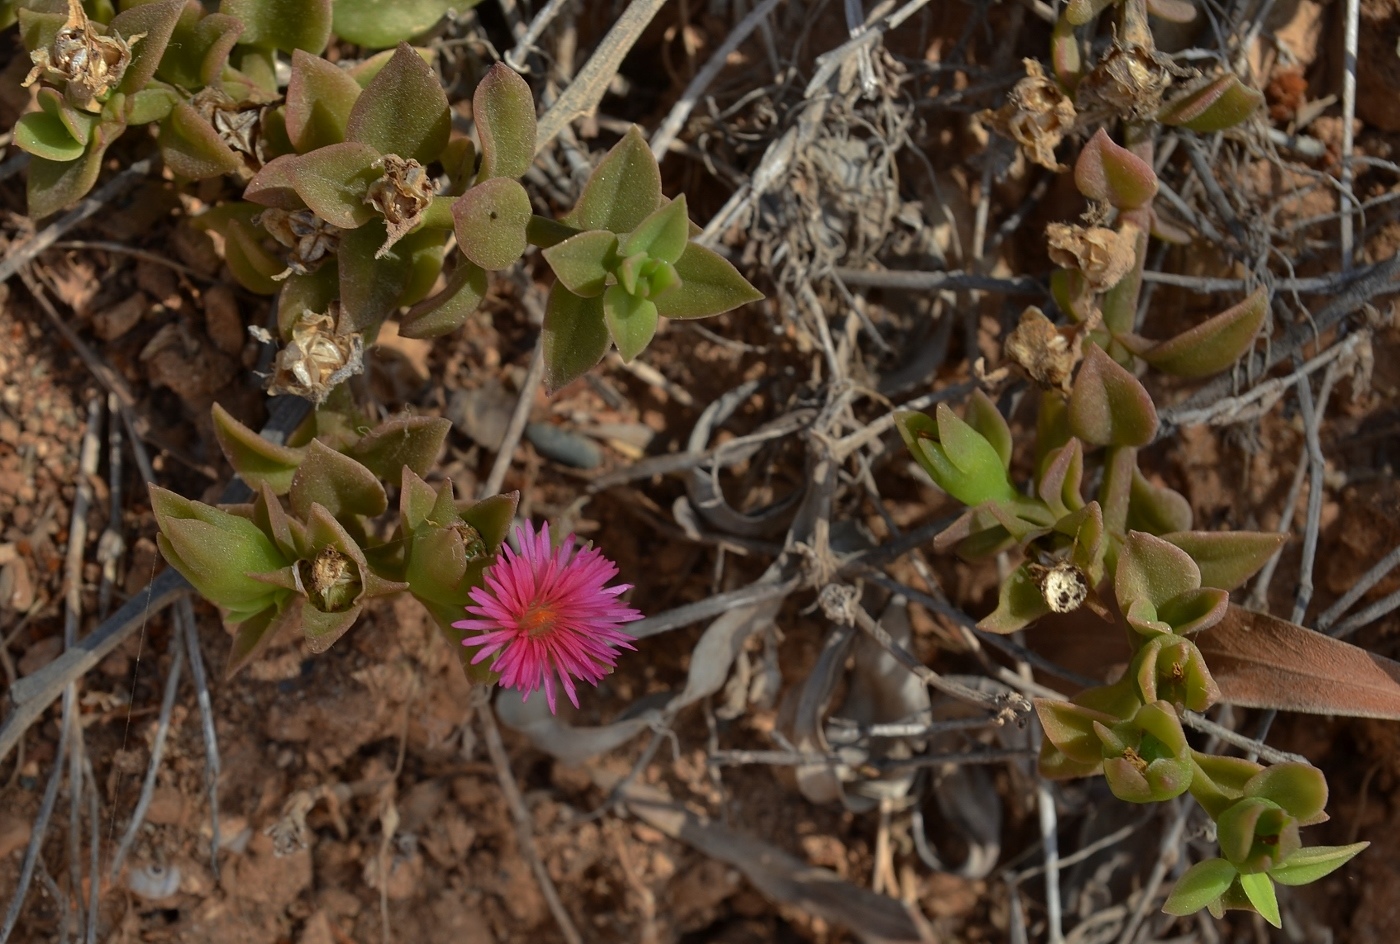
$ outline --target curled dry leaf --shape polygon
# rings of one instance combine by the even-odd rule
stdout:
[[[1062,171],[1067,168],[1055,159],[1054,150],[1074,126],[1076,118],[1075,105],[1054,80],[1046,76],[1040,62],[1027,58],[1024,62],[1027,75],[1015,85],[1009,95],[1009,102],[1000,109],[983,111],[979,117],[1000,133],[1017,142],[1033,162],[1054,171]]]
[[[314,271],[326,259],[334,256],[339,243],[341,230],[308,210],[288,211],[269,207],[260,213],[256,220],[279,244],[288,250],[286,256],[287,268],[273,278],[280,280],[291,274],[303,275]]]
[[[1046,230],[1049,256],[1056,265],[1082,272],[1092,292],[1107,291],[1119,282],[1134,265],[1137,229],[1125,221],[1117,231],[1104,227],[1087,227],[1074,224],[1050,223]]]
[[[1018,326],[1008,336],[1003,346],[1003,355],[1034,383],[1043,388],[1060,390],[1066,394],[1070,392],[1073,372],[1081,357],[1082,338],[1078,331],[1058,329],[1038,307],[1030,306],[1022,313]]]

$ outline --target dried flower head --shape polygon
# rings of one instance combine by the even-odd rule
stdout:
[[[256,171],[266,162],[261,132],[262,118],[266,106],[245,102],[238,102],[221,89],[214,86],[207,86],[191,97],[190,104],[214,129],[223,143],[236,153],[244,155],[251,171]]]
[[[395,243],[414,228],[433,199],[435,185],[420,162],[413,159],[407,159],[389,153],[376,163],[383,168],[384,174],[371,184],[366,192],[365,201],[384,217],[388,237],[374,257],[382,258]]]
[[[1002,134],[1018,143],[1033,162],[1054,171],[1067,170],[1055,158],[1054,151],[1068,132],[1073,129],[1076,118],[1075,105],[1054,80],[1046,76],[1040,63],[1027,58],[1024,62],[1027,75],[1014,86],[1008,97],[1008,104],[995,111],[983,111],[979,117]]]
[[[1007,337],[1003,345],[1003,355],[1033,382],[1043,388],[1060,390],[1066,394],[1070,392],[1073,372],[1082,356],[1082,336],[1079,330],[1057,328],[1038,307],[1030,306],[1022,313],[1018,326]]]
[[[576,549],[572,533],[557,549],[551,549],[547,523],[537,534],[529,523],[515,529],[519,552],[503,545],[499,558],[484,573],[484,586],[473,589],[467,612],[476,618],[455,622],[454,627],[478,632],[463,641],[466,646],[481,647],[472,660],[475,665],[495,655],[493,666],[502,686],[519,689],[525,697],[542,687],[551,712],[556,708],[555,675],[573,706],[579,706],[574,678],[596,684],[615,667],[618,648],[633,649],[630,636],[616,627],[642,616],[617,598],[631,585],[605,586],[617,573],[617,567],[594,548]]]
[[[333,255],[338,246],[341,230],[307,210],[288,211],[276,208],[267,208],[257,215],[256,221],[281,245],[289,250],[286,257],[288,268],[273,278],[280,281],[291,274],[306,274],[316,269],[327,258]]]
[[[58,31],[50,46],[33,51],[30,56],[34,66],[22,84],[26,88],[43,76],[65,83],[65,95],[74,106],[92,112],[100,111],[100,104],[120,83],[131,60],[131,46],[144,37],[143,33],[124,38],[119,35],[104,36],[88,18],[79,0],[68,0],[68,19]]]
[[[1098,226],[1086,227],[1072,224],[1050,223],[1046,229],[1049,256],[1054,263],[1063,267],[1077,270],[1083,274],[1091,290],[1097,292],[1107,291],[1121,281],[1134,265],[1136,228],[1125,222],[1120,231]]]
[[[1194,74],[1177,66],[1167,57],[1137,44],[1115,42],[1095,67],[1081,82],[1076,91],[1076,102],[1081,113],[1091,117],[1113,115],[1132,120],[1148,120],[1153,118],[1161,107],[1164,94],[1175,79]]]
[[[334,303],[325,314],[303,312],[291,329],[291,341],[277,354],[269,393],[301,396],[321,404],[336,385],[363,370],[363,339],[359,333],[342,334],[338,327],[340,321],[338,303]]]

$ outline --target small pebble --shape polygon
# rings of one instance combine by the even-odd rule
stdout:
[[[602,451],[596,443],[576,433],[545,423],[531,423],[526,426],[525,436],[542,455],[562,464],[581,469],[594,469],[602,463]]]

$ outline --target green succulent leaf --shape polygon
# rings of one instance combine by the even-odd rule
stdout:
[[[1069,420],[1071,432],[1086,442],[1098,445],[1141,446],[1150,443],[1156,435],[1159,420],[1151,397],[1136,378],[1093,343],[1086,345],[1084,360],[1075,379],[1069,405]]]
[[[375,149],[362,143],[347,141],[318,149],[294,159],[289,165],[293,184],[298,195],[317,216],[339,228],[353,230],[376,218],[375,210],[364,200],[368,188],[383,173],[376,165],[382,156]]]
[[[1235,881],[1239,874],[1234,866],[1222,858],[1212,858],[1196,864],[1186,871],[1176,883],[1163,908],[1164,913],[1179,916],[1190,915],[1218,900]]]
[[[1130,491],[1128,518],[1128,528],[1159,535],[1169,532],[1183,532],[1190,528],[1192,521],[1192,511],[1189,503],[1183,495],[1168,487],[1154,484],[1135,466]]]
[[[1234,73],[1227,73],[1168,102],[1157,115],[1158,120],[1165,124],[1182,127],[1201,133],[1218,132],[1242,123],[1262,104],[1264,97],[1261,93],[1246,86]]]
[[[286,127],[289,140],[300,154],[345,141],[350,112],[361,93],[361,87],[346,71],[316,56],[298,50],[292,53],[291,75],[286,94]]]
[[[286,494],[291,486],[294,474],[306,455],[306,450],[273,443],[237,420],[216,402],[211,411],[215,435],[224,454],[237,474],[255,490],[266,483],[275,495]]]
[[[75,161],[82,156],[85,150],[85,142],[76,141],[68,127],[57,115],[42,111],[26,113],[20,117],[14,128],[13,140],[18,147],[30,154],[50,161],[65,163]]]
[[[369,146],[381,154],[392,154],[416,160],[425,166],[434,161],[446,146],[450,131],[450,110],[442,85],[424,59],[407,44],[401,43],[386,64],[365,88],[352,107],[346,129],[346,138]]]
[[[278,570],[288,563],[271,540],[250,520],[202,503],[188,500],[170,491],[151,485],[150,498],[160,531],[158,542],[163,555],[205,598],[224,608],[255,613],[274,603],[284,591],[249,576]]]
[[[520,178],[533,163],[537,123],[532,92],[524,79],[502,63],[495,63],[478,85],[473,95],[473,117],[481,146],[479,182],[494,178]]]
[[[658,310],[662,316],[673,319],[687,319],[708,317],[728,311],[750,302],[761,300],[764,296],[746,281],[734,266],[716,252],[690,242],[674,266],[680,285],[655,298]]]
[[[389,418],[367,434],[349,450],[348,455],[362,464],[382,480],[398,481],[406,469],[420,476],[426,475],[432,467],[452,426],[451,420],[439,417],[402,415]]]
[[[1163,539],[1185,550],[1199,566],[1202,586],[1232,590],[1241,585],[1262,568],[1287,539],[1286,535],[1275,533],[1178,531],[1160,535]]]
[[[904,413],[897,416],[896,425],[910,451],[939,487],[962,503],[973,506],[989,502],[1012,502],[1017,497],[997,450],[981,433],[955,415],[945,403],[939,403],[935,419],[920,413]]]
[[[557,282],[550,291],[542,331],[542,338],[545,369],[544,378],[547,391],[555,392],[577,379],[602,360],[611,344],[611,337],[605,320],[603,297],[584,298],[574,294]]]
[[[1364,841],[1342,846],[1319,846],[1300,849],[1269,871],[1268,875],[1280,884],[1291,886],[1309,884],[1322,878],[1339,868],[1369,846],[1371,842]]]
[[[1001,459],[1003,467],[1009,471],[1012,456],[1013,446],[1011,431],[1006,421],[992,401],[981,389],[976,389],[968,400],[966,422],[992,445]]]
[[[1263,918],[1276,928],[1281,928],[1282,924],[1274,884],[1267,873],[1242,873],[1239,877],[1239,883],[1249,901]]]
[[[1087,24],[1097,17],[1102,11],[1117,2],[1119,0],[1071,0],[1065,7],[1064,17],[1066,21],[1075,26],[1082,26]]]
[[[594,230],[573,236],[544,250],[543,255],[560,281],[570,292],[583,297],[595,297],[601,295],[607,286],[607,279],[619,263],[617,251],[618,237],[607,230]]]
[[[189,104],[182,102],[175,105],[167,119],[160,125],[159,142],[162,159],[174,173],[191,180],[200,180],[234,174],[243,169],[244,160],[225,144],[215,129]]]
[[[98,140],[96,135],[81,156],[74,160],[56,161],[35,154],[30,161],[27,183],[27,198],[29,215],[37,221],[55,212],[70,208],[90,192],[100,172],[102,160],[108,145],[106,140]]]
[[[262,231],[253,224],[242,219],[229,219],[224,228],[225,241],[225,261],[241,285],[254,293],[266,295],[276,295],[282,287],[275,277],[286,271],[286,264],[262,245]]]
[[[257,659],[284,629],[295,624],[299,619],[301,602],[289,596],[275,605],[271,605],[239,623],[234,637],[225,672],[225,679],[231,679],[244,667]]]
[[[387,507],[387,497],[383,487],[373,472],[358,461],[326,446],[317,439],[309,444],[306,456],[295,473],[289,492],[290,505],[293,513],[304,520],[310,513],[313,505],[321,505],[334,518],[353,515],[373,517],[383,513]]]
[[[442,291],[416,304],[403,318],[400,325],[400,335],[411,338],[429,338],[442,336],[461,326],[486,296],[488,287],[486,271],[466,260],[461,260],[448,278],[447,283]]]
[[[1120,605],[1126,610],[1135,602],[1144,601],[1156,609],[1181,594],[1200,587],[1200,573],[1195,563],[1186,552],[1162,539],[1141,531],[1130,531],[1126,538],[1119,556],[1115,576],[1115,593]]]
[[[193,89],[212,84],[220,77],[230,53],[243,31],[243,23],[234,17],[221,13],[203,14],[203,6],[185,3],[156,71],[156,77],[180,88]]]
[[[152,85],[127,97],[126,108],[126,120],[129,125],[141,125],[163,120],[168,117],[179,102],[179,97],[172,89],[159,85]]]
[[[1031,576],[1024,564],[1001,581],[997,608],[977,623],[977,628],[983,631],[1001,634],[1009,634],[1019,631],[1052,611],[1039,585]]]
[[[326,47],[330,38],[332,23],[332,0],[221,0],[219,12],[235,18],[243,23],[245,29],[240,39],[243,44],[274,49],[289,53],[299,48],[313,54],[320,54]]]
[[[334,7],[333,31],[336,35],[349,42],[371,49],[382,49],[419,35],[430,29],[452,8],[463,14],[481,0],[336,0]]]
[[[1141,339],[1125,337],[1123,343],[1155,368],[1169,374],[1191,378],[1205,377],[1229,368],[1251,347],[1269,311],[1269,293],[1262,286],[1239,304],[1169,340],[1156,343],[1145,342]]]
[[[1264,798],[1280,806],[1304,825],[1320,822],[1325,818],[1323,812],[1328,799],[1328,786],[1324,774],[1313,765],[1295,762],[1284,762],[1267,767],[1256,774],[1243,786],[1244,796]]]
[[[1071,702],[1036,698],[1033,704],[1047,740],[1071,759],[1081,764],[1097,766],[1102,761],[1103,747],[1096,726],[1113,726],[1121,720],[1109,713]]]
[[[452,213],[459,246],[468,259],[487,271],[504,269],[519,260],[527,247],[526,228],[532,215],[530,199],[524,188],[517,180],[507,177],[495,177],[484,181],[469,189],[452,203]]]
[[[1157,619],[1169,625],[1175,634],[1188,635],[1209,628],[1224,619],[1229,603],[1229,594],[1224,589],[1202,587],[1186,591],[1174,597],[1157,607]]]
[[[609,286],[602,296],[605,320],[608,330],[624,361],[629,362],[645,349],[655,334],[658,324],[657,305],[649,299],[630,294],[620,285]]]
[[[504,541],[517,510],[520,496],[518,490],[508,493],[492,496],[459,509],[461,516],[465,522],[473,526],[485,541],[490,552],[494,555]]]
[[[1149,204],[1155,196],[1158,188],[1157,177],[1150,164],[1129,150],[1113,142],[1102,127],[1085,145],[1075,165],[1074,176],[1077,187],[1086,198],[1110,205],[1121,210],[1135,209]]]
[[[650,258],[675,264],[687,249],[689,236],[689,220],[687,214],[685,197],[682,195],[652,213],[638,225],[636,229],[620,242],[619,255],[627,258],[641,253]]]
[[[566,222],[582,230],[604,229],[620,234],[629,233],[635,229],[660,206],[662,198],[659,166],[640,130],[633,126],[606,155],[590,177],[574,210]]]
[[[381,255],[380,250],[388,237],[383,219],[375,219],[360,227],[342,235],[339,250],[340,291],[344,318],[350,331],[364,331],[377,326],[396,309],[407,285],[412,266],[411,252],[414,245],[406,238]]]

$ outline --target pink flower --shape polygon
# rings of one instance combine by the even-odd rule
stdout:
[[[572,705],[579,707],[574,677],[596,685],[616,666],[617,648],[634,649],[631,636],[616,627],[643,616],[616,598],[632,585],[604,586],[619,570],[595,548],[575,551],[575,536],[571,533],[558,549],[551,549],[547,523],[537,533],[528,522],[515,530],[520,553],[503,544],[498,558],[484,573],[484,586],[472,589],[468,614],[477,617],[453,623],[456,628],[481,632],[462,641],[464,645],[481,647],[472,660],[473,665],[499,653],[492,669],[501,675],[500,685],[519,689],[526,698],[542,686],[552,714],[556,707],[554,677],[556,673]]]

